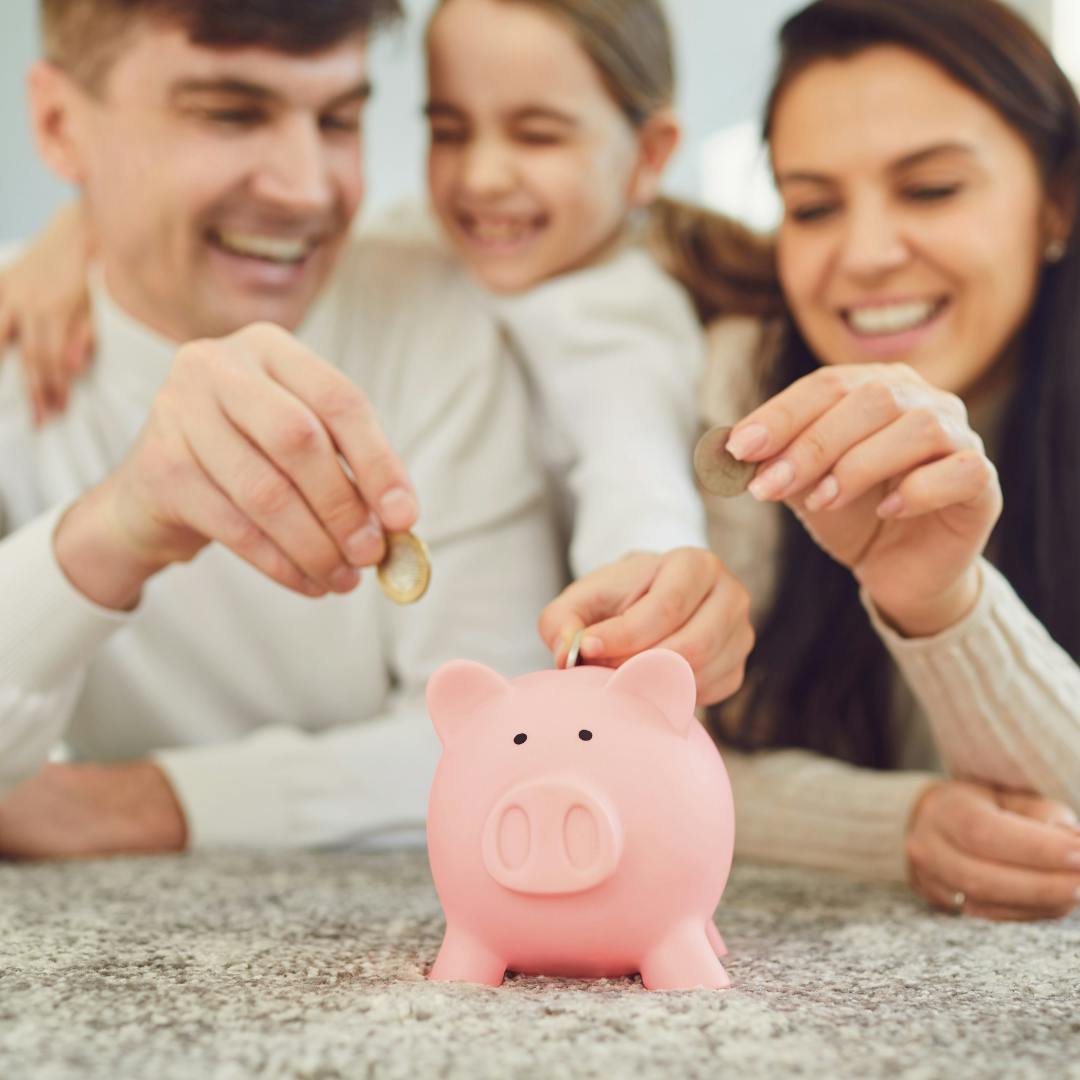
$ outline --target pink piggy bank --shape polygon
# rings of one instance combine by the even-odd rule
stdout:
[[[427,830],[430,865],[448,927],[430,978],[500,985],[507,969],[527,974],[591,978],[640,974],[647,989],[727,988],[731,983],[719,959],[726,951],[712,918],[728,878],[733,852],[734,820],[730,781],[715,745],[694,715],[695,683],[691,668],[677,653],[659,649],[640,654],[616,670],[594,667],[542,671],[509,681],[480,664],[458,660],[440,667],[427,686],[428,709],[444,748],[430,795]]]

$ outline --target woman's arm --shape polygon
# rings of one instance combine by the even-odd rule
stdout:
[[[1080,811],[1080,668],[1052,638],[995,568],[983,559],[979,565],[981,587],[977,604],[969,615],[937,636],[905,638],[885,621],[866,594],[863,599],[875,627],[925,711],[943,760],[952,775],[1010,789],[1033,791]]]
[[[845,872],[862,878],[906,882],[938,909],[1001,921],[1065,917],[1080,903],[1080,840],[1067,807],[1052,801],[922,772],[880,771],[860,768],[806,751],[790,749],[744,754],[727,748],[722,752],[731,780],[736,810],[736,858],[784,863]]]
[[[736,857],[834,870],[869,879],[904,882],[908,880],[906,845],[908,820],[921,795],[942,778],[930,772],[876,771],[857,767],[804,750],[790,749],[744,753],[720,746],[731,781],[736,809]]]

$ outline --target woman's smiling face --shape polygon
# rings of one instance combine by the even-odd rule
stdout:
[[[786,212],[779,234],[779,268],[786,299],[808,344],[822,363],[903,360],[939,387],[961,393],[975,386],[1005,353],[1031,309],[1048,242],[1061,231],[1034,156],[1019,134],[986,102],[921,55],[900,47],[879,45],[846,59],[816,61],[792,81],[776,104],[770,149]]]

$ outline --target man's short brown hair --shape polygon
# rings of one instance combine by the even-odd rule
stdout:
[[[220,48],[258,46],[296,55],[307,55],[322,51],[357,34],[367,33],[402,16],[400,0],[40,0],[42,30],[46,59],[68,72],[91,90],[100,91],[109,70],[125,46],[130,30],[144,19],[182,28],[194,44]]]

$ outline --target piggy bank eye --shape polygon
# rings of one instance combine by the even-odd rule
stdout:
[[[526,742],[528,736],[524,733],[520,733],[515,736],[513,741],[516,745],[520,745]]]
[[[581,729],[578,734],[579,739],[583,741],[590,741],[593,737],[593,733],[586,729]]]

